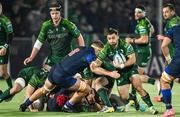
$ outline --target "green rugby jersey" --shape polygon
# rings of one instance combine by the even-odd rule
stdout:
[[[25,81],[25,83],[26,87],[28,83],[29,84],[33,87],[35,88],[39,85],[43,83],[44,83],[45,79],[47,78],[48,72],[40,68],[36,67],[26,67],[28,68],[24,68],[19,72],[18,77],[19,79],[19,77],[24,79]]]
[[[176,15],[174,15],[174,16],[167,20],[164,30],[164,34],[168,29],[170,29],[175,26],[180,25],[180,17]]]
[[[128,44],[125,40],[121,39],[119,39],[118,44],[119,45],[115,48],[113,47],[108,43],[106,43],[104,47],[101,51],[98,56],[98,60],[99,59],[104,63],[105,61],[111,63],[112,65],[113,58],[114,56],[117,52],[123,54],[126,58],[127,59],[128,59],[128,55],[133,54],[135,53],[133,48],[131,44]],[[127,71],[134,65],[127,67],[125,67],[125,68],[121,70],[122,69],[117,69],[120,71]]]
[[[11,21],[4,15],[0,15],[0,46],[2,46],[6,43],[8,35],[8,34],[13,33],[13,29]]]
[[[176,15],[174,15],[174,16],[167,20],[166,23],[164,30],[164,35],[166,35],[166,31],[170,29],[175,26],[180,25],[180,17]],[[174,46],[172,42],[169,46],[169,48],[170,56],[173,57],[175,53],[174,50]]]
[[[127,58],[128,56],[129,55],[134,53],[134,50],[132,46],[122,39],[120,39],[119,38],[118,45],[116,48],[112,47],[109,43],[106,43],[104,47],[99,54],[98,57],[101,61],[104,61],[109,60],[111,63],[113,60],[113,58],[116,53],[116,52],[121,53]]]
[[[54,25],[52,21],[52,20],[45,21],[42,26],[38,37],[38,40],[43,43],[46,41],[50,44],[51,50],[51,55],[49,56],[58,56],[63,57],[67,55],[71,50],[71,44],[72,40],[80,36],[80,32],[76,26],[76,25],[69,21],[69,20],[62,18],[59,25],[56,28]]]
[[[148,43],[144,44],[136,44],[135,46],[135,50],[140,52],[140,51],[144,52],[145,49],[143,48],[152,48],[150,46],[151,28],[151,26],[152,26],[149,20],[147,20],[149,19],[145,17],[140,19],[137,21],[136,29],[135,27],[136,40],[137,39],[141,37],[141,36],[145,36],[145,35],[149,36],[149,40]],[[146,49],[147,50],[149,49]]]

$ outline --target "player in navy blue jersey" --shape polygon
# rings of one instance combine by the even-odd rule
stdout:
[[[89,93],[90,89],[90,85],[89,87],[85,82],[80,80],[73,77],[76,73],[80,72],[85,69],[85,68],[90,66],[93,61],[95,61],[96,57],[103,47],[103,45],[100,41],[97,41],[93,42],[90,48],[86,47],[84,47],[78,48],[69,53],[61,62],[57,64],[53,67],[52,68],[49,74],[48,78],[45,82],[44,86],[36,91],[36,92],[22,104],[21,104],[19,109],[24,112],[29,105],[33,103],[32,102],[51,91],[52,90],[57,86],[60,86],[61,88],[65,88],[69,90],[75,91],[74,95],[71,97],[69,101],[67,101],[63,108],[64,111],[69,112],[75,112],[75,110],[73,110],[73,105],[78,102]],[[100,67],[98,68],[100,69],[96,69],[100,75],[102,74],[107,75],[113,78],[117,78],[120,77],[120,74],[115,71],[108,71]]]
[[[163,51],[163,53],[165,57],[168,64],[162,74],[161,79],[161,90],[163,98],[163,100],[166,106],[166,110],[163,115],[162,117],[171,117],[175,115],[175,113],[172,107],[171,99],[172,97],[171,89],[170,84],[175,78],[180,78],[180,57],[180,21],[180,17],[176,15],[174,6],[172,4],[168,4],[163,7],[163,16],[166,21],[167,19],[167,22],[165,28],[165,36],[162,36],[163,41],[161,47],[162,47],[167,51]],[[174,57],[171,59],[168,46],[171,45],[169,44],[173,44],[174,45],[175,53]],[[160,37],[157,38],[160,39]]]

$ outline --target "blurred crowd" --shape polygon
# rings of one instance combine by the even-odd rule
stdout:
[[[137,4],[144,4],[147,10],[147,15],[150,19],[153,25],[157,28],[157,9],[158,1],[156,0],[120,0],[67,0],[69,1],[68,8],[68,13],[69,13],[68,17],[71,21],[75,23],[83,33],[92,34],[92,33],[101,34],[105,33],[108,27],[113,27],[118,29],[122,33],[133,33],[135,28],[136,22],[134,19],[134,9]],[[49,18],[49,15],[47,7],[48,7],[48,0],[1,0],[3,7],[4,12],[11,20],[13,24],[15,36],[18,37],[30,37],[34,34],[37,35],[39,31],[40,27],[42,23],[45,19]],[[164,3],[170,2],[175,1],[171,0],[163,0]],[[180,1],[176,0],[176,6],[180,6]],[[65,0],[61,0],[62,5],[64,8],[64,4]],[[177,13],[179,12],[178,10]]]

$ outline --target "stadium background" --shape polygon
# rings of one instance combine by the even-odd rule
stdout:
[[[169,2],[175,4],[177,14],[180,15],[180,11],[178,10],[180,6],[180,1],[176,0],[115,0],[60,0],[63,7],[63,11],[62,16],[69,19],[76,24],[82,33],[84,37],[87,47],[93,39],[99,39],[105,42],[106,40],[104,35],[108,27],[112,27],[118,29],[120,33],[120,37],[123,38],[127,36],[134,36],[134,30],[136,23],[134,19],[134,9],[137,4],[142,4],[146,6],[147,12],[148,17],[151,21],[155,28],[155,33],[152,37],[151,42],[153,51],[153,55],[151,61],[146,70],[147,73],[151,76],[156,77],[160,76],[162,71],[164,68],[164,59],[161,52],[160,47],[160,43],[156,39],[156,35],[162,33],[163,26],[162,13],[162,5]],[[0,0],[3,5],[3,10],[4,14],[8,16],[11,20],[13,24],[14,32],[14,37],[11,48],[11,53],[10,62],[9,66],[12,77],[15,78],[19,70],[24,67],[23,61],[30,53],[33,45],[39,32],[41,24],[45,20],[49,18],[48,5],[48,0]],[[42,65],[44,59],[49,52],[47,43],[41,50],[41,51],[36,58],[30,65]],[[72,45],[74,48],[74,43]]]

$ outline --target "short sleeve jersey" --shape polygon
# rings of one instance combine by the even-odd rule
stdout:
[[[51,50],[51,55],[63,56],[63,57],[67,55],[71,50],[71,44],[72,40],[80,36],[80,32],[76,26],[76,25],[69,21],[69,20],[62,18],[59,25],[56,28],[54,25],[52,21],[52,20],[45,21],[42,26],[38,37],[38,40],[43,43],[46,41],[50,44]]]
[[[8,34],[13,33],[13,29],[11,21],[4,15],[1,15],[0,18],[0,46],[4,45],[6,43]]]

